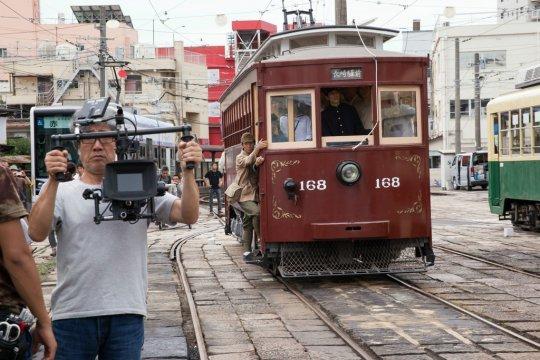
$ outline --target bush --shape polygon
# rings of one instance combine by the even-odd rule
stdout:
[[[25,138],[10,138],[6,140],[8,145],[15,147],[7,154],[10,155],[30,155],[30,143],[29,139]]]

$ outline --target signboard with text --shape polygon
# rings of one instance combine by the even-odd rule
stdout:
[[[331,79],[334,80],[345,80],[362,79],[363,75],[362,68],[333,68],[335,69],[331,69]]]

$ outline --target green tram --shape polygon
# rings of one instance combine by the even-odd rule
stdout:
[[[530,74],[528,81],[516,86],[517,90],[498,97],[489,102],[487,107],[488,119],[489,203],[491,212],[499,215],[499,219],[510,219],[514,226],[527,230],[540,230],[540,78],[531,81],[532,74],[529,69],[526,73],[525,81]]]

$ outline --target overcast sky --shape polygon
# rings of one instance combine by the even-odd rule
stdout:
[[[120,4],[124,14],[131,16],[134,26],[139,32],[139,42],[144,43],[152,43],[152,21],[154,21],[155,44],[161,46],[171,46],[173,39],[183,40],[186,46],[203,45],[225,45],[226,34],[231,31],[231,21],[261,19],[276,24],[280,31],[283,21],[281,0],[100,0],[41,0],[41,13],[43,22],[51,22],[57,18],[57,14],[63,12],[68,21],[73,17],[70,5]],[[376,18],[370,25],[390,28],[398,30],[411,30],[413,19],[421,19],[423,29],[432,29],[439,14],[441,14],[446,6],[454,6],[457,14],[474,13],[476,15],[459,15],[450,20],[456,24],[466,24],[481,18],[485,22],[496,22],[496,0],[347,0],[349,24],[355,18],[358,24]],[[334,24],[334,0],[313,0],[313,7],[316,21],[327,24]],[[309,0],[285,0],[287,11],[298,8],[305,9],[309,7]],[[401,40],[399,36],[391,42],[387,48],[398,51],[401,47]],[[226,14],[227,24],[220,27],[216,21],[216,14]]]

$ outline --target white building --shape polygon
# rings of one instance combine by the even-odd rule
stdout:
[[[540,62],[540,22],[528,21],[522,17],[507,19],[499,17],[498,23],[486,25],[452,26],[444,26],[435,30],[431,54],[432,63],[433,89],[431,93],[433,110],[433,120],[430,124],[430,150],[441,152],[441,179],[447,180],[441,182],[441,186],[446,187],[449,176],[448,161],[452,158],[455,147],[455,39],[459,38],[460,50],[460,95],[461,101],[459,107],[461,114],[461,152],[471,151],[475,149],[474,100],[474,54],[479,52],[480,58],[481,111],[481,139],[483,148],[487,145],[485,107],[490,99],[514,89],[516,75],[521,68]],[[499,14],[509,14],[515,11],[504,8],[504,4],[511,2],[514,6],[516,0],[499,1]],[[526,6],[532,6],[539,1],[520,1]]]
[[[524,22],[531,21],[536,21],[540,20],[540,0],[498,0],[498,17],[499,21],[511,21],[515,20]]]
[[[432,45],[433,37],[433,30],[421,30],[421,25],[420,20],[413,20],[413,31],[402,31],[402,52],[408,54],[420,56],[427,56],[430,54]]]

